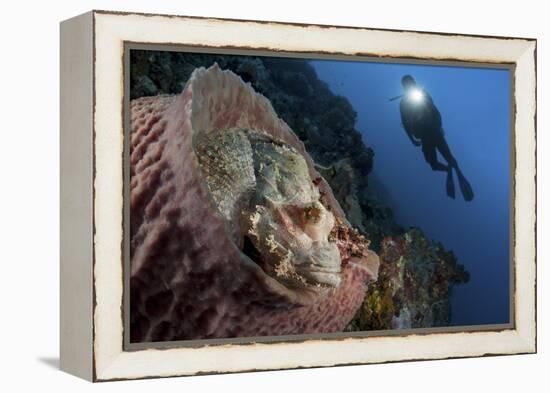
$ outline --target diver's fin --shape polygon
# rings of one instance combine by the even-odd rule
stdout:
[[[446,191],[448,196],[453,199],[455,198],[455,190],[454,181],[452,173],[452,169],[449,169],[448,174],[447,172],[446,187]]]
[[[472,188],[470,184],[461,172],[462,171],[457,171],[458,180],[460,187],[461,191],[465,201],[472,201],[474,197],[473,189]]]

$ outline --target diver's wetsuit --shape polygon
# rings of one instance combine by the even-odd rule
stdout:
[[[454,182],[452,178],[452,171],[454,168],[457,173],[460,186],[465,200],[470,201],[473,199],[473,191],[461,171],[456,160],[452,154],[445,138],[442,123],[441,115],[434,103],[430,95],[425,91],[417,87],[413,87],[421,94],[421,98],[416,99],[410,94],[405,94],[402,98],[400,104],[400,109],[403,126],[409,138],[414,145],[421,146],[425,159],[434,171],[442,171],[448,173],[447,182],[447,193],[449,197],[454,198],[455,194],[454,189]],[[443,158],[447,161],[447,165],[440,162],[437,157],[437,151],[439,151]],[[411,76],[403,85],[415,85],[414,80]]]
[[[422,89],[423,96],[422,101],[418,102],[405,95],[401,101],[400,106],[401,116],[405,130],[415,145],[422,145],[422,150],[426,161],[431,166],[433,170],[442,171],[449,171],[449,166],[438,161],[436,152],[438,149],[450,166],[455,167],[457,163],[449,148],[444,136],[444,132],[442,128],[442,122],[440,113],[434,104],[430,95]],[[419,139],[415,144],[414,138]]]

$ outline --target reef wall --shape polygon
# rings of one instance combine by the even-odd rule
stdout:
[[[372,241],[371,246],[380,256],[379,278],[376,284],[369,287],[361,308],[346,330],[353,331],[416,327],[446,326],[451,323],[450,294],[454,285],[468,281],[469,276],[451,252],[444,250],[443,245],[429,241],[420,229],[404,229],[395,221],[389,203],[391,196],[381,192],[382,187],[373,185],[378,180],[369,175],[373,168],[375,152],[364,143],[360,133],[355,129],[356,113],[346,98],[332,94],[325,82],[318,79],[314,69],[306,60],[297,59],[132,50],[131,55],[131,99],[162,94],[180,94],[192,72],[198,67],[208,67],[216,61],[222,69],[229,69],[251,84],[254,89],[269,99],[276,112],[295,132],[316,164],[316,168],[328,182],[351,224]]]

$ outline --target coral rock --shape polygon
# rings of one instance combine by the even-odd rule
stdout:
[[[428,240],[421,230],[414,228],[399,236],[385,238],[382,242],[379,254],[381,262],[379,280],[369,287],[364,301],[348,330],[374,330],[419,328],[445,326],[449,325],[451,314],[450,296],[452,288],[455,284],[468,282],[470,276],[458,262],[452,252],[445,251],[440,244],[435,244]]]

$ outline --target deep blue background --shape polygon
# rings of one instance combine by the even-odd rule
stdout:
[[[433,240],[441,241],[446,248],[452,250],[471,275],[469,283],[455,287],[452,297],[453,324],[462,325],[509,323],[509,280],[510,124],[510,75],[508,70],[479,68],[316,60],[311,62],[321,79],[327,82],[334,93],[347,97],[358,114],[356,127],[362,134],[365,144],[372,147],[375,152],[373,173],[390,193],[397,222],[406,227],[413,226],[419,227]],[[399,111],[399,100],[390,103],[389,98],[402,93],[400,81],[403,74],[411,74],[420,86],[429,92],[441,113],[447,141],[462,170],[474,189],[475,199],[468,203],[463,200],[455,177],[457,199],[453,200],[445,195],[445,173],[432,171],[424,159],[420,148],[413,146],[402,129]]]

